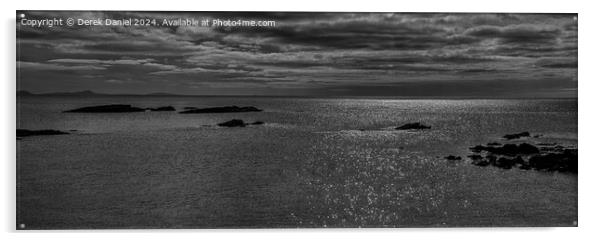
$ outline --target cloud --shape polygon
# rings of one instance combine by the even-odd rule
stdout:
[[[139,65],[151,62],[154,60],[152,59],[126,59],[110,60],[88,59],[54,59],[46,61],[51,63],[74,64],[98,64],[96,65],[102,64],[115,65],[113,64],[135,65]]]
[[[513,25],[501,27],[495,26],[480,26],[468,29],[465,33],[467,35],[482,38],[494,38],[499,39],[504,43],[543,43],[555,41],[560,35],[561,31],[555,27],[552,26],[542,25],[522,24],[520,25]]]
[[[147,67],[154,68],[162,70],[173,70],[178,68],[178,66],[155,63],[155,60],[150,58],[140,59],[129,59],[124,59],[111,60],[89,59],[55,59],[49,60],[46,62],[53,63],[69,64],[84,65],[100,65],[104,66],[111,65],[131,65],[143,67]]]
[[[567,58],[542,58],[538,60],[536,64],[541,67],[548,68],[554,68],[571,69],[575,69],[578,67],[577,58],[565,57]]]
[[[566,63],[556,63],[540,65],[543,67],[550,68],[577,68],[577,62],[570,62]]]
[[[43,63],[29,62],[17,61],[17,68],[21,69],[21,71],[36,70],[62,71],[73,70],[89,71],[92,70],[106,70],[106,68],[101,66],[87,65],[80,65],[74,66],[64,65],[49,63]]]
[[[125,27],[121,26],[34,28],[17,24],[20,68],[23,82],[36,88],[51,88],[48,83],[64,81],[61,86],[69,86],[76,80],[85,79],[90,80],[76,88],[109,89],[119,82],[131,85],[132,91],[149,92],[165,92],[164,88],[183,93],[227,93],[230,87],[231,94],[250,93],[272,93],[276,89],[289,93],[292,88],[301,93],[327,93],[332,90],[348,89],[350,93],[360,93],[344,86],[405,86],[409,84],[431,88],[431,83],[464,86],[465,82],[484,90],[486,86],[478,83],[490,80],[512,83],[517,80],[538,84],[526,85],[526,89],[536,91],[537,85],[550,81],[574,83],[577,65],[577,23],[573,14],[405,13],[297,13],[262,12],[76,12],[33,11],[26,14],[30,17],[131,18],[203,18],[273,20],[277,22],[277,27],[265,28],[224,27],[208,28],[186,26],[154,27]],[[41,81],[38,76],[50,76],[52,81]],[[500,88],[511,89],[509,85],[499,84]],[[465,87],[467,92],[474,87]]]

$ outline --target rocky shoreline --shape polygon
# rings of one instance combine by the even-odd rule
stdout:
[[[468,148],[473,154],[466,156],[471,160],[471,164],[482,167],[491,166],[504,169],[508,169],[517,168],[525,170],[532,170],[552,172],[573,173],[578,173],[578,149],[566,147],[555,143],[542,143],[532,144],[524,142],[518,144],[512,143],[503,144],[496,142],[491,142],[486,145],[478,145]],[[512,140],[530,136],[529,132],[520,132],[522,133],[504,135],[505,140]],[[461,160],[461,157],[450,155],[444,159],[451,160]]]

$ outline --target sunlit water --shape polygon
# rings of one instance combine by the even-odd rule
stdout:
[[[202,97],[19,97],[17,128],[73,130],[71,135],[26,137],[18,141],[18,224],[25,224],[27,228],[120,228],[279,227],[378,227],[443,226],[573,226],[577,220],[577,175],[473,166],[468,161],[450,162],[441,157],[448,155],[467,156],[469,146],[500,140],[501,135],[525,131],[543,135],[536,142],[554,142],[573,147],[577,147],[577,100],[405,100]],[[184,115],[176,112],[153,112],[106,114],[64,113],[60,111],[85,106],[117,103],[130,104],[141,107],[173,106],[180,110],[187,106],[203,107],[233,105],[259,107],[264,112]],[[236,118],[247,122],[264,121],[266,125],[241,128],[220,128],[214,124]],[[416,121],[434,126],[430,131],[397,131],[393,127]]]

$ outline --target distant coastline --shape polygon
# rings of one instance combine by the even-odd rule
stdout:
[[[519,100],[532,99],[573,99],[577,100],[579,97],[518,97],[484,96],[332,96],[310,95],[201,95],[179,94],[160,92],[156,92],[144,94],[122,93],[100,93],[89,90],[70,92],[59,92],[35,93],[25,90],[20,90],[16,92],[16,96],[51,96],[74,97],[116,97],[125,96],[148,97],[221,97],[244,98],[296,98],[319,99],[401,99],[399,100],[408,99],[443,99],[458,100],[469,99],[473,100],[486,99],[491,99],[510,100],[515,99]]]

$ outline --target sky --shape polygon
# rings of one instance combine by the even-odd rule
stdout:
[[[100,93],[127,94],[167,93],[193,95],[372,96],[429,97],[555,98],[577,98],[577,14],[503,14],[481,13],[405,13],[239,12],[46,12],[17,11],[26,15],[24,19],[67,18],[97,19],[150,18],[158,21],[183,19],[260,20],[275,21],[275,26],[250,27],[204,26],[70,26],[37,27],[21,25],[21,16],[17,16],[17,88],[35,93],[66,92],[89,90]]]

